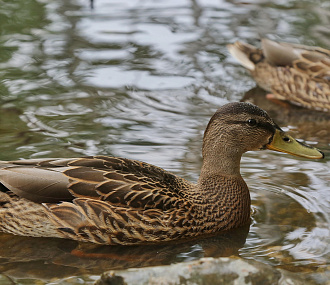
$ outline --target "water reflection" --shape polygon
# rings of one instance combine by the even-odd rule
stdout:
[[[172,244],[137,246],[102,246],[94,244],[84,243],[79,244],[74,241],[58,239],[31,238],[15,236],[4,234],[0,234],[0,241],[2,245],[0,249],[0,269],[2,273],[12,278],[18,279],[22,278],[51,280],[53,278],[61,278],[71,276],[88,274],[92,275],[99,274],[107,270],[162,265],[193,260],[208,256],[218,257],[238,255],[238,251],[244,244],[249,228],[248,226],[224,234],[207,238],[191,241],[183,241]],[[47,263],[47,266],[43,266],[42,263]],[[39,270],[42,266],[43,270]]]
[[[201,139],[207,122],[218,106],[231,101],[251,101],[265,109],[283,127],[290,130],[296,137],[313,142],[327,154],[323,162],[308,161],[269,151],[247,153],[242,160],[242,174],[250,188],[253,205],[252,224],[244,246],[240,245],[228,253],[242,256],[311,276],[325,283],[323,275],[329,265],[329,222],[330,204],[329,117],[292,106],[279,106],[265,99],[262,93],[248,92],[255,84],[248,74],[228,53],[225,45],[238,39],[253,44],[266,35],[273,39],[310,45],[326,46],[329,42],[329,1],[217,1],[131,1],[97,0],[93,11],[86,0],[56,1],[3,1],[0,11],[0,159],[51,157],[73,157],[98,154],[121,156],[145,161],[160,166],[192,181],[197,181],[201,162]],[[42,274],[56,276],[94,272],[93,262],[103,264],[98,267],[108,269],[110,261],[94,261],[71,254],[78,244],[69,242],[13,237],[0,237],[3,243],[12,242],[1,248],[3,259],[2,268],[8,275],[32,276],[39,268],[38,279]],[[170,246],[168,252],[159,250],[158,263],[164,264],[192,259],[202,256],[219,256],[222,241],[218,240],[208,248],[199,240],[188,245]],[[144,266],[140,260],[125,266]],[[24,261],[24,247],[32,249]],[[36,252],[34,244],[40,244]],[[144,257],[149,263],[156,262]]]

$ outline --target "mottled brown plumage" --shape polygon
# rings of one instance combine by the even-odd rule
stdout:
[[[245,151],[269,148],[311,158],[320,158],[324,156],[317,150],[300,144],[282,132],[263,110],[249,103],[231,103],[220,108],[211,119],[205,132],[203,147],[203,163],[200,177],[196,185],[158,167],[139,161],[122,158],[98,156],[80,158],[38,159],[0,162],[0,180],[2,187],[0,194],[0,231],[21,235],[66,238],[103,244],[125,244],[154,243],[209,234],[238,227],[248,223],[250,215],[250,198],[248,189],[240,174],[239,167],[241,156]],[[289,144],[287,147],[280,144]]]
[[[258,85],[267,91],[271,92],[274,99],[287,100],[294,104],[313,109],[324,111],[330,111],[330,50],[324,48],[275,42],[267,39],[262,39],[262,50],[245,43],[239,42],[228,45],[228,50],[244,67],[248,69]]]

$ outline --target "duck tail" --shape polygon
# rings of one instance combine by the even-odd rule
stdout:
[[[253,54],[257,54],[259,53],[257,48],[251,45],[242,42],[236,41],[236,42],[232,44],[228,44],[227,47],[228,50],[235,59],[237,59],[240,63],[242,65],[247,69],[251,71],[255,70],[255,61],[252,56]]]

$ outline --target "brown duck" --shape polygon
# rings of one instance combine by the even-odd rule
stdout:
[[[202,151],[203,163],[200,176],[196,184],[190,182],[158,167],[139,161],[116,157],[98,156],[80,158],[34,159],[14,161],[0,161],[0,230],[9,233],[28,236],[55,237],[102,244],[120,244],[124,245],[161,242],[204,235],[239,227],[249,222],[250,212],[250,199],[248,187],[240,175],[240,160],[243,153],[250,150],[271,149],[313,159],[324,157],[319,150],[302,144],[283,132],[263,110],[249,103],[231,103],[221,107],[212,117],[205,131]]]
[[[272,93],[270,98],[290,101],[291,103],[312,109],[324,111],[330,111],[330,50],[324,48],[276,42],[266,39],[262,39],[262,48],[260,49],[248,44],[240,42],[236,42],[227,46],[230,52],[245,68],[249,70],[252,76],[260,87]]]

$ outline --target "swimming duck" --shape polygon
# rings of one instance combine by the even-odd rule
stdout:
[[[308,108],[323,111],[330,111],[330,50],[324,48],[277,42],[266,39],[261,39],[262,48],[260,49],[248,44],[237,41],[233,44],[227,46],[229,51],[250,73],[260,87],[272,93],[267,97],[273,99],[286,100],[294,104]]]
[[[202,150],[203,160],[200,176],[196,184],[190,182],[154,165],[130,159],[104,156],[92,156],[80,158],[48,158],[11,161],[0,161],[0,230],[9,233],[28,236],[55,237],[102,244],[117,244],[126,245],[161,242],[206,235],[239,227],[248,223],[250,215],[250,197],[248,188],[240,174],[240,161],[243,153],[253,150],[270,149],[312,159],[323,158],[323,152],[298,142],[279,128],[265,111],[250,103],[236,102],[223,105],[211,118],[205,131]]]

